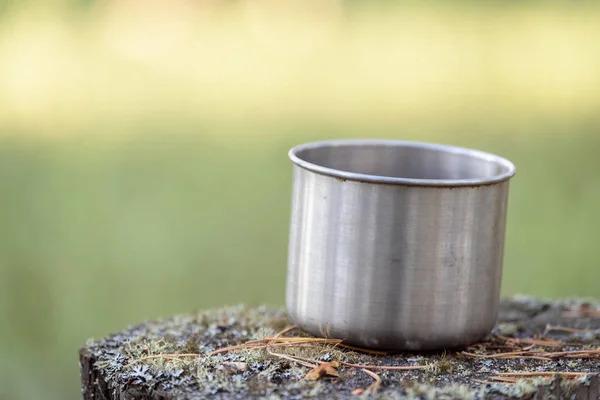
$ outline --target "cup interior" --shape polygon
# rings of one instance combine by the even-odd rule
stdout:
[[[336,171],[348,174],[358,174],[364,176],[387,177],[386,178],[431,181],[450,181],[497,180],[502,177],[510,177],[514,172],[514,166],[503,158],[480,151],[443,145],[407,142],[381,141],[334,141],[313,144],[292,149],[291,156],[302,162],[304,166],[311,165],[324,170],[329,170],[334,176]]]

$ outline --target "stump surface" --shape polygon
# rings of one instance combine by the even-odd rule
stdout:
[[[284,311],[276,308],[237,306],[212,310],[205,310],[130,327],[100,340],[90,341],[80,351],[80,368],[84,400],[182,399],[227,398],[245,399],[250,398],[369,398],[470,399],[520,399],[555,398],[600,399],[600,304],[575,300],[561,302],[521,297],[503,300],[497,326],[484,342],[464,349],[450,349],[444,352],[420,352],[377,355],[348,350],[331,344],[302,345],[287,347],[240,349],[207,356],[212,351],[253,340],[273,336],[289,324]],[[267,350],[292,357],[301,357],[314,363],[340,361],[363,365],[394,366],[420,366],[419,370],[391,370],[371,369],[382,381],[375,391],[373,376],[362,369],[343,365],[334,368],[339,377],[325,375],[316,380],[307,380],[307,373],[312,369],[293,360],[270,354]],[[524,372],[540,374],[534,377],[501,375]],[[296,330],[284,336],[310,336]],[[518,353],[500,356],[496,353]]]

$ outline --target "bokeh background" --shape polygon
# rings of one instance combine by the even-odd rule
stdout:
[[[239,302],[283,304],[291,173],[286,151],[295,144],[318,139],[370,137],[429,141],[473,147],[507,156],[518,166],[511,188],[503,288],[503,296],[517,293],[557,297],[600,297],[600,8],[591,2],[430,2],[402,6],[387,1],[298,0],[38,0],[0,0],[0,399],[80,399],[77,350],[90,337],[99,337],[146,319]]]

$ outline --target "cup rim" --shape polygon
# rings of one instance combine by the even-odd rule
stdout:
[[[469,186],[483,186],[503,182],[508,180],[515,175],[516,169],[513,163],[507,159],[491,153],[469,148],[444,144],[413,141],[378,139],[337,139],[312,142],[297,145],[289,150],[288,155],[291,161],[297,166],[316,173],[346,180],[373,183],[413,186],[454,187]],[[357,145],[372,145],[406,147],[427,149],[462,155],[479,159],[486,162],[491,162],[503,167],[504,173],[480,178],[462,179],[427,179],[384,176],[358,173],[335,169],[312,163],[301,158],[297,155],[302,151],[321,147],[354,146]]]

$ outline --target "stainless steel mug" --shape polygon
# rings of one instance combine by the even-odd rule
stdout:
[[[514,165],[506,159],[480,151],[444,145],[413,142],[376,140],[336,140],[301,145],[290,150],[289,156],[293,164],[293,187],[286,292],[286,305],[290,318],[301,328],[316,335],[342,339],[346,343],[362,347],[392,350],[421,350],[456,347],[480,341],[494,328],[499,305],[509,182],[515,171]]]

